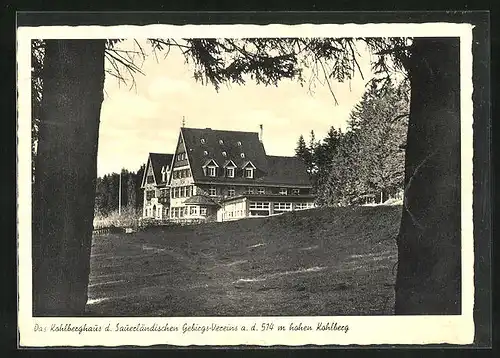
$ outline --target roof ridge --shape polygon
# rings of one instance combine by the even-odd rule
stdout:
[[[271,155],[267,155],[266,153],[266,157],[270,157],[283,158],[298,158],[298,157],[294,155],[295,156],[285,156]]]
[[[181,130],[186,129],[203,130],[201,131],[208,130],[215,132],[219,132],[236,133],[258,134],[260,134],[256,131],[249,131],[235,130],[219,129],[215,129],[207,127],[206,128],[190,127],[181,127]]]

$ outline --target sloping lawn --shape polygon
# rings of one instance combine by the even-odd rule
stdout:
[[[324,208],[290,213],[273,217],[170,228],[153,228],[139,233],[101,236],[93,237],[89,294],[86,314],[94,316],[197,316],[372,315],[393,314],[395,266],[397,260],[396,237],[399,227],[401,211],[400,205],[350,208]]]

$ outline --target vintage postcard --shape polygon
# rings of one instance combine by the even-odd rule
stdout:
[[[473,138],[472,25],[463,23],[369,24],[235,25],[61,26],[19,27],[17,35],[18,121],[18,310],[20,347],[145,346],[268,346],[472,343],[474,338],[474,246],[472,208]]]

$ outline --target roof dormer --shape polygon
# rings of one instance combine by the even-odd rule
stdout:
[[[229,178],[234,178],[235,176],[235,172],[237,167],[236,164],[231,160],[229,160],[224,163],[223,167],[225,171],[225,176]]]
[[[218,176],[217,175],[217,168],[219,168],[219,166],[215,160],[214,159],[210,159],[205,162],[206,163],[202,166],[205,176],[214,177]]]
[[[246,161],[248,162],[245,162],[243,166],[242,165],[244,179],[245,178],[252,179],[255,177],[255,172],[256,168],[254,164],[250,161]]]

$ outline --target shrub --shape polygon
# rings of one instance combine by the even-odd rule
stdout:
[[[132,227],[137,228],[139,225],[139,215],[135,209],[131,207],[126,207],[122,209],[121,214],[118,214],[117,210],[112,212],[107,215],[96,215],[94,218],[93,225],[95,229],[99,228],[114,227]]]

